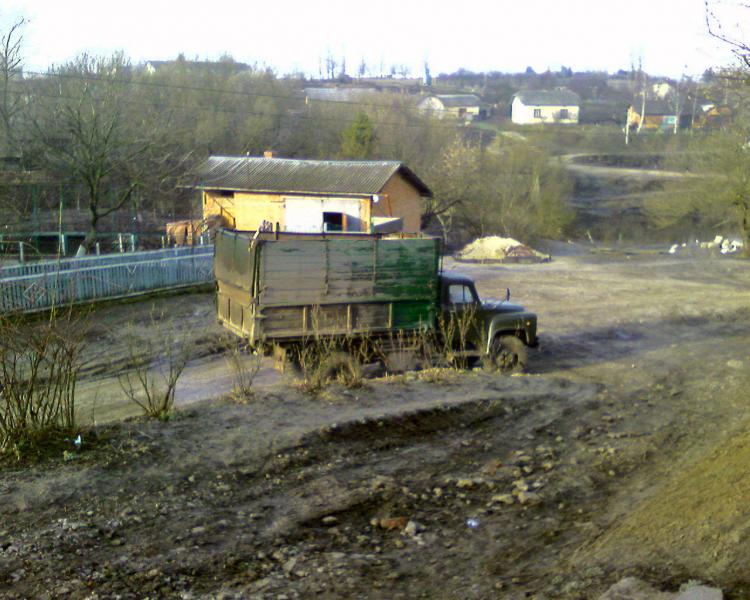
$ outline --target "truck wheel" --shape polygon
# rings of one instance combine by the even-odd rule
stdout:
[[[497,369],[503,372],[521,372],[525,371],[528,359],[527,348],[519,338],[511,335],[502,335],[494,338],[490,350],[488,357],[489,366],[494,369]]]

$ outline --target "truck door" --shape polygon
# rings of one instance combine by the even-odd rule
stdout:
[[[480,321],[479,300],[473,286],[460,282],[450,282],[444,291],[443,298],[443,319],[442,326],[445,336],[450,339],[452,348],[458,352],[469,352],[476,351],[481,334]]]

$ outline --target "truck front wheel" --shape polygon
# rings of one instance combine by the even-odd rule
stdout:
[[[490,347],[490,351],[487,358],[490,367],[508,373],[525,371],[528,358],[527,349],[523,342],[517,337],[510,335],[500,335],[495,337]]]

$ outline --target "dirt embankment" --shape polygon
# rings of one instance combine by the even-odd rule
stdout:
[[[28,468],[6,464],[0,472],[0,589],[6,598],[68,597],[301,598],[595,598],[624,575],[638,575],[659,588],[673,590],[690,578],[722,586],[729,598],[748,598],[750,552],[744,543],[749,518],[746,438],[750,321],[750,266],[741,260],[643,255],[571,255],[546,264],[498,266],[446,264],[475,277],[483,296],[511,287],[514,299],[539,313],[541,345],[532,355],[531,373],[517,377],[433,372],[372,382],[355,391],[334,387],[317,397],[304,396],[286,381],[271,382],[246,404],[221,399],[186,406],[168,423],[132,421],[84,432],[84,448],[71,460],[58,459]],[[213,328],[210,296],[160,299],[164,315]],[[99,322],[108,332],[149,312],[137,305],[105,309]],[[197,354],[205,354],[204,331],[193,326]],[[98,346],[124,356],[115,335]],[[103,362],[86,377],[107,375]],[[119,402],[99,395],[100,406]]]

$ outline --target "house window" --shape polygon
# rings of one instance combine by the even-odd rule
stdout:
[[[340,232],[346,230],[346,225],[345,214],[338,212],[323,212],[323,232]]]
[[[567,109],[561,109],[560,112],[560,119],[566,120],[569,119],[569,110]]]
[[[542,117],[542,110],[539,108],[535,108],[533,111],[533,117],[539,119],[543,118]]]

